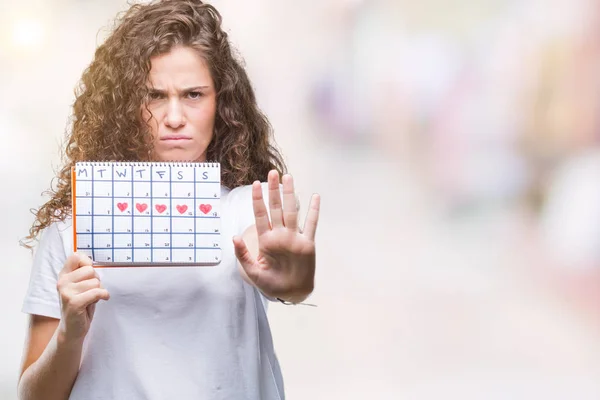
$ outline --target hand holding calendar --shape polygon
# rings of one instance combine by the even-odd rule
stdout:
[[[298,228],[298,214],[292,176],[288,175],[283,176],[283,209],[280,194],[278,172],[272,171],[268,175],[270,220],[263,198],[260,183],[253,183],[253,207],[255,216],[258,253],[255,258],[250,254],[244,240],[238,236],[234,238],[236,256],[249,279],[268,296],[279,297],[292,301],[296,298],[303,298],[312,291],[315,268],[315,244],[314,239],[319,217],[320,199],[317,194],[312,197],[303,230]]]
[[[84,255],[75,253],[68,257],[63,268],[60,272],[57,287],[60,298],[61,310],[61,317],[58,332],[59,336],[67,341],[74,340],[83,340],[89,330],[94,314],[96,303],[101,300],[108,300],[110,296],[107,290],[103,288],[97,273],[92,266],[92,260]]]

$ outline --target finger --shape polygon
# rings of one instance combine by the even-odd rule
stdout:
[[[320,197],[318,194],[314,194],[311,199],[307,215],[304,226],[303,233],[307,238],[314,240],[315,235],[318,222],[320,206]]]
[[[73,253],[67,258],[61,271],[59,275],[63,275],[71,272],[78,268],[79,268],[80,259],[80,255],[77,253]]]
[[[59,275],[61,276],[65,274],[71,273],[82,266],[89,265],[91,266],[93,263],[91,259],[85,255],[80,253],[72,253],[67,259]]]
[[[99,279],[93,278],[94,279],[83,280],[85,281],[78,282],[72,285],[72,289],[75,295],[77,295],[93,289],[99,288],[103,288]]]
[[[92,278],[77,282],[61,281],[58,286],[58,290],[61,298],[64,302],[72,302],[72,299],[78,295],[87,291],[98,288],[103,289],[104,288],[101,282],[98,278]]]
[[[70,304],[76,309],[81,309],[86,307],[91,304],[98,302],[100,300],[109,300],[110,296],[108,290],[100,288],[95,288],[82,293],[75,296]]]
[[[296,231],[298,228],[298,213],[295,194],[294,188],[293,177],[287,174],[282,177],[283,185],[283,213],[285,226],[291,230]]]
[[[93,260],[89,257],[86,255],[81,253],[77,253],[79,256],[80,260],[79,265],[80,267],[85,266],[93,266]]]
[[[255,260],[250,253],[243,239],[239,236],[234,236],[233,239],[234,248],[236,257],[240,263],[242,267],[251,280],[255,274],[254,270]]]
[[[98,278],[97,272],[92,266],[86,265],[70,273],[67,278],[71,282],[75,283],[94,278]]]
[[[281,196],[279,184],[279,173],[275,170],[271,170],[268,175],[269,203],[271,222],[272,227],[275,228],[284,226],[282,209]]]
[[[252,189],[253,209],[254,211],[256,228],[259,236],[264,233],[270,230],[271,228],[269,220],[269,216],[263,199],[261,182],[255,181],[253,184]]]

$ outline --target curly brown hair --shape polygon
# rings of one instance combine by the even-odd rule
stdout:
[[[84,72],[75,93],[76,99],[73,106],[72,125],[67,137],[63,157],[63,165],[56,178],[56,187],[49,190],[50,200],[33,212],[36,218],[26,238],[29,242],[35,240],[41,231],[55,221],[64,220],[71,212],[71,168],[76,162],[85,160],[104,161],[148,161],[152,159],[152,136],[147,121],[143,121],[141,110],[148,95],[146,84],[150,70],[152,57],[167,53],[176,46],[185,46],[196,50],[207,63],[215,85],[217,106],[213,138],[207,149],[207,160],[221,162],[222,184],[230,189],[264,179],[272,168],[284,174],[286,169],[282,156],[272,143],[272,127],[257,105],[255,95],[247,74],[229,42],[227,33],[223,31],[221,15],[213,6],[198,0],[163,0],[142,4],[135,4],[116,19],[114,31],[96,51],[93,61]]]

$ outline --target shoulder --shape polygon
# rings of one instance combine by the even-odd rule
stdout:
[[[64,221],[53,222],[42,231],[34,250],[34,257],[31,268],[29,284],[23,305],[22,311],[26,313],[46,316],[59,319],[61,315],[60,304],[56,289],[56,285],[61,270],[68,255],[73,252],[72,226],[71,219],[69,218]]]
[[[71,233],[72,229],[72,220],[70,216],[63,221],[56,221],[52,222],[40,232],[40,241],[45,238],[46,240],[51,239],[55,239],[62,238],[66,234]]]
[[[73,242],[72,235],[72,220],[70,216],[63,221],[57,221],[53,222],[42,231],[39,238],[39,241],[35,247],[35,252],[43,252],[50,251],[55,254],[60,253],[66,254],[71,247]]]

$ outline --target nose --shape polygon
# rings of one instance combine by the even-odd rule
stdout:
[[[169,103],[166,117],[165,118],[165,125],[173,129],[179,128],[185,125],[185,118],[182,107],[180,101],[176,99],[172,99]]]

